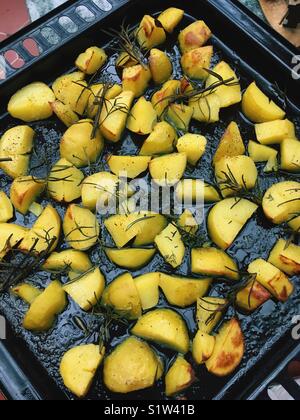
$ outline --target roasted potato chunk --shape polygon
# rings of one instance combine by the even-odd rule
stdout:
[[[81,197],[81,185],[84,179],[84,174],[77,168],[71,163],[65,159],[60,159],[53,167],[49,175],[48,182],[48,191],[51,197],[56,201],[69,203],[74,201]]]
[[[192,367],[182,356],[178,356],[176,360],[173,364],[169,370],[166,375],[166,396],[170,397],[179,393],[187,389],[194,383],[196,379],[195,374]]]
[[[61,121],[68,127],[69,127],[78,122],[79,122],[79,116],[71,109],[70,105],[67,104],[67,105],[58,100],[56,100],[50,104],[52,110]]]
[[[135,98],[139,98],[143,95],[147,88],[151,79],[151,72],[149,67],[145,67],[141,65],[137,65],[132,67],[128,67],[123,70],[123,74],[122,83],[123,91],[131,91],[134,95]]]
[[[185,153],[175,153],[173,154],[167,155],[153,159],[150,163],[149,166],[150,173],[155,183],[162,187],[173,186],[177,184],[182,178],[186,169],[187,163],[187,157]]]
[[[242,290],[237,294],[236,301],[236,306],[247,313],[250,313],[255,311],[259,308],[265,303],[272,298],[270,293],[257,281],[253,280]]]
[[[0,223],[5,223],[9,221],[9,220],[13,218],[14,212],[12,203],[5,193],[2,191],[0,191]]]
[[[29,284],[24,283],[14,287],[11,289],[11,293],[15,296],[21,299],[30,305],[36,300],[36,298],[42,294],[42,291],[36,287],[33,286]]]
[[[197,304],[197,320],[198,326],[200,331],[204,333],[210,334],[222,319],[222,315],[225,309],[227,302],[225,299],[218,298],[212,297],[206,297],[198,299]]]
[[[165,10],[159,15],[158,20],[162,25],[164,28],[168,33],[172,33],[184,17],[184,10],[177,8],[172,7]]]
[[[141,149],[140,154],[142,156],[152,156],[171,153],[174,151],[175,145],[177,138],[177,134],[174,128],[168,123],[163,121],[155,125],[153,131],[150,135],[145,141]]]
[[[43,265],[43,270],[54,273],[58,272],[69,271],[79,274],[87,272],[92,266],[90,259],[86,253],[72,249],[59,252],[55,252],[50,255],[47,259]]]
[[[220,113],[221,103],[219,96],[215,93],[210,93],[209,95],[203,96],[204,95],[195,96],[189,100],[189,105],[193,110],[193,119],[200,122],[210,123],[214,123],[219,121],[220,117]]]
[[[112,173],[119,177],[124,177],[132,179],[136,178],[143,173],[147,171],[149,164],[151,160],[151,157],[143,156],[111,156],[108,161],[108,164]]]
[[[177,227],[172,224],[169,224],[155,239],[155,243],[164,260],[174,268],[178,268],[182,263],[184,259],[185,255],[185,246],[182,240],[182,237]]]
[[[221,140],[217,150],[214,156],[213,161],[214,165],[221,159],[225,157],[233,157],[237,156],[244,155],[246,151],[242,137],[238,126],[235,122],[231,122],[224,134]]]
[[[268,261],[276,267],[288,275],[292,276],[300,274],[300,246],[296,245],[292,243],[287,243],[287,241],[280,239],[276,244],[271,253],[269,257]]]
[[[300,141],[299,141],[295,139],[286,139],[282,141],[281,146],[281,169],[292,172],[300,172]]]
[[[42,120],[46,119],[52,116],[53,112],[51,106],[51,102],[55,101],[55,96],[52,90],[45,84],[40,82],[35,82],[37,83],[32,83],[26,86],[13,95],[8,104],[8,111],[13,117],[21,120],[25,122],[30,122]]]
[[[255,130],[257,139],[260,143],[264,145],[281,144],[283,140],[288,139],[295,139],[295,127],[293,123],[286,119],[284,120],[278,120],[265,123],[257,124],[255,126]]]
[[[29,229],[13,224],[4,223],[0,223],[0,260],[5,257],[5,256],[9,251],[12,247],[13,248],[21,242],[24,238],[28,232]]]
[[[79,55],[77,59],[75,64],[78,69],[86,74],[91,75],[95,73],[104,65],[108,58],[105,52],[102,48],[96,47],[95,46],[89,48],[83,53]]]
[[[160,273],[149,273],[136,278],[135,279],[135,284],[137,288],[140,298],[143,310],[148,310],[153,308],[157,306],[159,301],[159,285]]]
[[[170,59],[166,53],[158,49],[154,49],[150,50],[149,65],[152,77],[155,84],[159,85],[164,83],[170,79],[172,75],[173,71],[173,67],[172,63]]]
[[[192,249],[192,272],[195,274],[212,276],[217,277],[225,277],[232,280],[239,280],[239,270],[236,262],[227,254],[223,251],[216,248],[201,248],[197,249]]]
[[[107,255],[111,262],[120,267],[125,268],[129,270],[137,270],[147,265],[153,258],[156,253],[156,249],[139,249],[135,248],[129,249],[115,249],[107,248],[105,251]]]
[[[146,135],[152,133],[154,127],[157,123],[157,114],[151,102],[147,101],[145,97],[141,97],[133,107],[127,121],[127,129],[137,134],[142,135]]]
[[[206,203],[210,203],[220,201],[221,198],[219,192],[212,186],[199,179],[184,179],[177,184],[176,191],[176,195],[177,199],[180,203],[191,204],[195,202],[200,202],[202,201]]]
[[[197,48],[187,52],[182,56],[181,61],[182,68],[185,75],[192,79],[196,79],[203,80],[207,79],[209,75],[208,71],[205,69],[209,69],[210,67],[213,54],[213,46],[207,46],[205,47]]]
[[[140,25],[137,31],[137,37],[139,44],[143,49],[148,50],[161,44],[166,41],[166,35],[165,31],[157,22],[154,18],[148,15],[145,15],[142,20]]]
[[[204,21],[198,21],[193,23],[186,28],[180,33],[179,38],[180,47],[183,54],[195,49],[202,47],[210,39],[212,35],[211,31]]]
[[[215,337],[201,331],[198,331],[193,341],[192,351],[193,357],[193,358],[198,365],[205,363],[212,355],[213,353],[216,341]]]
[[[46,187],[46,181],[42,179],[35,178],[31,176],[26,177],[19,177],[15,179],[11,186],[10,195],[11,201],[17,211],[24,215],[28,214],[30,207],[35,201],[44,191]]]

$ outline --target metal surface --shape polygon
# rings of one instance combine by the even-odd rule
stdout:
[[[233,3],[223,0],[207,0],[196,3],[185,3],[186,15],[181,27],[185,26],[195,19],[204,19],[215,33],[212,42],[215,48],[214,64],[224,58],[236,69],[244,89],[254,78],[272,98],[283,105],[283,101],[278,93],[277,82],[282,91],[287,91],[288,116],[295,122],[298,134],[300,134],[300,114],[297,104],[297,90],[300,86],[291,76],[291,59],[293,52],[280,40],[270,48],[271,37],[266,26],[260,27],[258,21],[247,15],[244,8],[237,9]],[[282,304],[271,301],[250,317],[239,314],[246,340],[246,354],[240,367],[230,378],[217,378],[207,373],[204,367],[195,368],[200,381],[184,394],[187,398],[196,400],[235,398],[247,398],[246,393],[257,386],[268,374],[271,368],[297,345],[290,337],[293,316],[300,314],[300,280],[294,277],[295,293],[288,303]],[[14,358],[27,368],[34,362],[40,369],[39,379],[28,369],[27,376],[39,389],[55,380],[59,397],[73,398],[64,388],[58,371],[60,359],[66,350],[86,340],[72,320],[74,315],[80,315],[94,328],[98,323],[71,303],[60,317],[56,325],[49,333],[37,335],[29,333],[22,328],[22,319],[27,308],[25,304],[8,295],[0,298],[0,311],[5,315],[12,329],[12,334],[5,345],[11,350],[15,350],[17,336],[21,351]],[[5,102],[17,88],[32,80],[44,80],[50,83],[59,75],[72,69],[75,58],[81,50],[90,45],[106,46],[108,53],[107,39],[100,29],[119,26],[126,15],[128,23],[136,24],[145,13],[153,14],[161,11],[162,7],[160,0],[153,0],[150,5],[138,0],[126,2],[116,2],[120,8],[103,14],[100,19],[88,25],[88,29],[82,28],[76,36],[68,36],[59,47],[51,47],[41,59],[33,59],[26,68],[10,76],[7,82],[2,83],[2,115],[0,119],[0,134],[17,123],[5,113]],[[250,222],[229,251],[230,255],[237,259],[241,269],[245,269],[251,260],[259,257],[266,258],[279,237],[287,235],[281,227],[276,227],[268,223],[261,210]],[[191,129],[206,136],[208,140],[207,153],[195,171],[188,170],[184,176],[204,178],[208,181],[214,181],[214,175],[211,160],[220,139],[230,121],[235,120],[239,124],[246,143],[254,136],[254,127],[241,114],[239,105],[222,111],[220,123],[210,126],[194,124]],[[36,148],[40,157],[45,156],[54,163],[58,158],[59,142],[65,128],[56,118],[31,124],[37,133]],[[127,133],[120,145],[108,146],[107,153],[136,154],[141,144],[140,139]],[[115,268],[98,248],[91,252],[92,261],[99,264],[109,283],[123,271]],[[111,394],[103,387],[101,371],[88,397],[89,399],[115,399],[121,396]],[[163,382],[153,389],[129,395],[129,399],[164,399]],[[179,52],[174,34],[166,45],[166,49],[176,63],[174,77],[181,77],[181,70],[178,60]],[[141,271],[135,272],[134,277],[146,271],[171,271],[158,254],[150,265]],[[180,311],[188,323],[192,335],[196,331],[194,308]],[[117,328],[113,332],[114,338],[108,352],[127,335],[128,331]],[[263,180],[262,185],[264,189],[278,181],[277,177],[263,175],[263,165],[258,168]],[[187,255],[185,261],[179,272],[190,276],[190,262]],[[174,353],[155,346],[162,355],[167,364]],[[182,6],[182,2],[178,0],[165,0],[163,7]],[[226,291],[224,284],[216,284],[211,292],[219,295]],[[18,216],[16,222],[27,225],[33,222],[33,218]],[[45,286],[49,280],[31,278],[32,282]],[[107,65],[108,71],[113,70],[114,55]],[[55,204],[62,217],[66,207]],[[1,184],[5,190],[6,177],[1,175]],[[159,306],[168,306],[162,297]],[[103,230],[103,237],[109,242],[108,234]],[[51,22],[57,22],[58,17],[51,17]],[[37,31],[38,25],[29,30]],[[205,206],[207,214],[211,206]],[[43,398],[52,398],[46,393]],[[32,362],[32,354],[37,361]]]

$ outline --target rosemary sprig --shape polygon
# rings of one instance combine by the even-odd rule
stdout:
[[[0,163],[9,162],[11,162],[13,159],[9,157],[5,158],[0,158]]]

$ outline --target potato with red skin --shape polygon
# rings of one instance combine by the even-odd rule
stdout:
[[[183,54],[190,51],[198,48],[203,46],[210,39],[212,35],[211,31],[204,21],[198,21],[193,23],[186,28],[180,33],[179,38],[180,47]]]
[[[223,325],[216,337],[216,342],[212,356],[209,359],[206,363],[206,366],[209,372],[217,376],[222,377],[230,375],[240,364],[244,355],[245,349],[244,337],[238,320],[235,318]]]

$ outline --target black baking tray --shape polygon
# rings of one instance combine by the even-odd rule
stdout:
[[[59,9],[59,14],[53,13],[34,24],[19,34],[1,44],[0,55],[9,49],[15,49],[25,59],[25,66],[20,70],[9,69],[7,80],[0,82],[1,95],[0,114],[0,134],[18,122],[7,115],[6,106],[9,97],[19,88],[32,81],[41,80],[50,83],[63,73],[72,70],[74,61],[79,52],[92,45],[107,46],[109,39],[101,30],[119,27],[125,17],[128,24],[136,25],[144,14],[155,14],[170,6],[183,7],[187,12],[181,28],[196,19],[204,19],[214,32],[213,44],[215,48],[214,63],[224,58],[236,69],[244,89],[254,79],[275,100],[287,108],[289,117],[295,122],[298,135],[300,134],[299,81],[292,77],[292,59],[298,52],[236,1],[218,0],[207,0],[192,2],[154,0],[146,3],[140,0],[119,1],[109,0],[110,8],[106,2],[102,3],[102,10],[91,1],[71,1]],[[60,316],[56,325],[48,334],[34,335],[23,330],[21,324],[27,306],[8,295],[0,296],[0,312],[8,320],[8,338],[0,344],[0,379],[8,393],[15,399],[69,399],[74,398],[63,386],[58,370],[59,361],[64,352],[72,346],[85,342],[85,338],[73,321],[74,314],[82,316],[88,323],[91,316],[82,313],[72,302],[64,314]],[[300,313],[300,278],[293,278],[295,289],[293,297],[284,305],[271,301],[250,317],[239,314],[246,339],[246,353],[240,368],[228,378],[217,378],[208,374],[202,366],[196,370],[199,381],[183,395],[189,400],[240,399],[252,398],[257,387],[261,387],[270,372],[294,350],[298,343],[291,338],[292,318]],[[245,268],[251,260],[260,257],[266,258],[279,237],[287,235],[282,228],[273,226],[267,222],[260,211],[252,220],[229,251],[239,262],[241,268]],[[193,129],[207,136],[209,144],[207,154],[195,172],[187,171],[186,177],[203,177],[208,181],[214,180],[211,159],[222,134],[231,120],[238,121],[246,144],[254,135],[254,127],[242,115],[238,106],[222,111],[221,121],[213,127],[194,125]],[[36,150],[48,157],[53,163],[58,159],[58,145],[65,128],[54,118],[49,120],[32,124],[37,133]],[[94,261],[99,263],[109,283],[123,271],[114,268],[96,248],[91,254]],[[108,151],[123,154],[137,153],[138,141],[127,133],[122,144],[117,146],[109,146]],[[164,399],[163,386],[161,382],[156,388],[122,397],[135,400]],[[111,395],[103,385],[100,373],[87,399],[120,399],[119,395]],[[26,38],[34,38],[44,51],[38,59],[24,52],[22,41]],[[54,46],[42,37],[40,30],[45,27],[51,27],[59,34],[60,42]],[[134,277],[146,271],[170,271],[158,255],[150,265],[141,271],[134,273]],[[60,16],[67,16],[77,24],[78,31],[71,35],[59,26]],[[76,8],[83,5],[91,9],[95,17],[93,22],[82,22],[76,13]],[[193,309],[180,311],[186,319],[192,332],[196,330]],[[178,56],[178,51],[174,44],[176,34],[165,47],[171,55]],[[128,332],[117,328],[113,332],[115,346]],[[264,189],[282,178],[269,176],[264,178]],[[179,273],[190,274],[189,261],[187,257]],[[16,222],[22,224],[32,223],[31,216],[24,218],[17,215]],[[7,178],[1,173],[0,187],[8,190]],[[213,291],[219,294],[225,292],[224,285],[217,283]],[[29,280],[45,286],[46,280],[33,278]],[[64,206],[56,206],[61,215],[65,210]],[[180,76],[180,66],[175,67],[175,75]],[[162,298],[159,305],[168,306]],[[168,362],[174,353],[168,353]],[[111,70],[112,60],[107,68]],[[206,214],[210,207],[206,206]]]

